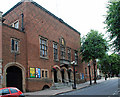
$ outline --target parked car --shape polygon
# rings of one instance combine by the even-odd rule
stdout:
[[[0,88],[0,97],[25,97],[22,92],[18,89],[14,87],[7,87],[5,88]]]

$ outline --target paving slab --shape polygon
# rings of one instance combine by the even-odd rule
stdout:
[[[49,89],[39,91],[33,92],[27,92],[23,94],[26,95],[26,96],[29,95],[57,95],[63,93],[72,91],[76,90],[76,89],[72,89],[72,86],[67,86],[69,87],[64,87],[60,89],[55,90]],[[79,84],[76,85],[77,89],[81,89],[87,87],[91,86],[90,85],[90,83],[88,80],[87,82]],[[101,80],[97,80],[97,84],[98,84],[105,81],[105,79],[99,79]],[[109,78],[106,80],[111,80],[116,78],[118,77],[113,77],[115,78]],[[91,85],[94,85],[94,81],[92,81],[93,84]]]

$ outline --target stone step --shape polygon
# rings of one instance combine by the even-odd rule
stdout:
[[[54,90],[61,89],[67,87],[71,87],[73,83],[54,83],[54,84],[50,89]]]

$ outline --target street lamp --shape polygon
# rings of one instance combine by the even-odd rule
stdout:
[[[90,68],[90,64],[88,63],[89,72],[90,84],[91,85],[92,85],[91,76]]]
[[[77,62],[73,61],[70,63],[73,64],[74,70],[74,84],[72,88],[75,89],[76,89],[76,80],[75,67],[76,63]]]

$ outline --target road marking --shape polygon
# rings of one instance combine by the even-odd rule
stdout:
[[[115,95],[117,91],[116,91],[112,94]]]
[[[115,95],[115,94],[116,93],[112,94]]]

